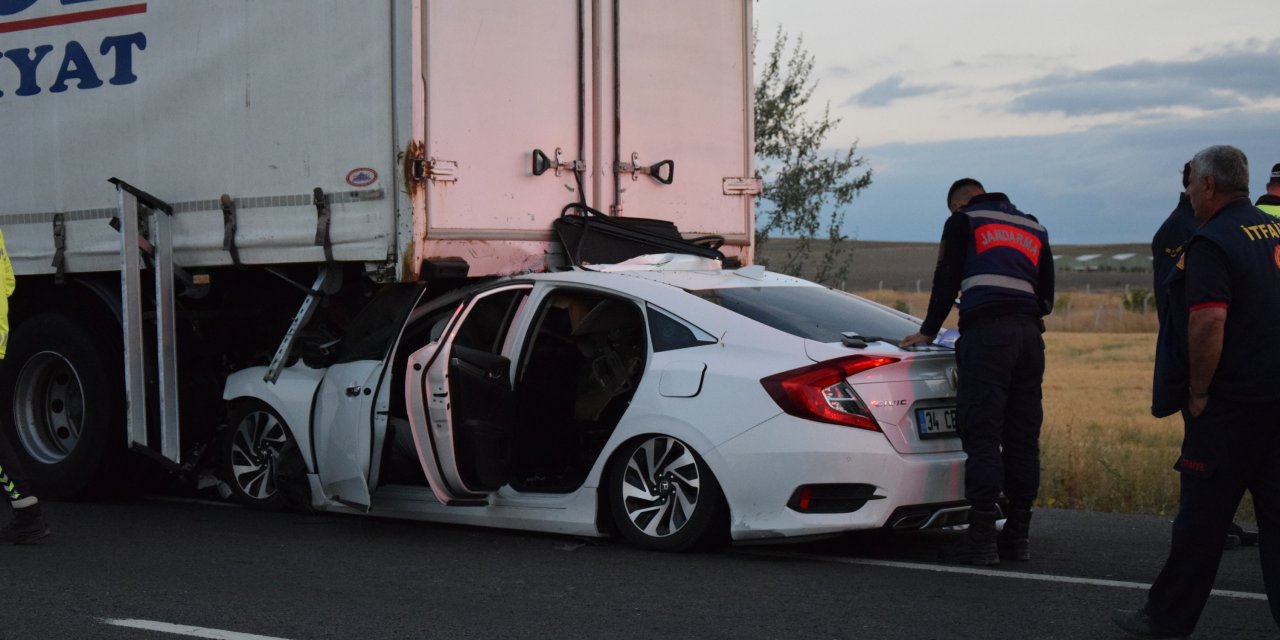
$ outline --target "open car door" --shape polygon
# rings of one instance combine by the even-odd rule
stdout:
[[[423,294],[423,286],[417,283],[404,283],[384,288],[356,317],[339,344],[333,362],[326,370],[312,410],[312,438],[318,476],[327,497],[351,507],[367,511],[370,507],[370,471],[376,435],[384,430],[389,390],[383,382],[388,351],[410,311]]]
[[[516,284],[483,291],[472,299],[440,339],[419,349],[408,357],[405,390],[410,425],[422,468],[435,495],[443,504],[474,504],[508,482],[511,434],[514,419],[511,362],[513,328],[522,314],[532,285]]]

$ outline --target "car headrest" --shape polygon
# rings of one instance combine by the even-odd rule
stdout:
[[[571,334],[577,336],[595,333],[603,333],[618,329],[635,326],[636,310],[627,303],[607,299],[600,302],[587,313]]]

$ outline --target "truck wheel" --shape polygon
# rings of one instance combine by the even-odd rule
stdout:
[[[248,507],[265,510],[281,510],[290,505],[279,467],[287,449],[296,452],[296,448],[288,446],[291,440],[289,429],[276,412],[263,402],[248,401],[241,404],[232,412],[222,446],[222,478],[230,487],[232,498],[237,502]]]
[[[9,403],[11,411],[0,411],[0,426],[13,444],[37,496],[54,500],[75,498],[109,492],[121,484],[119,464],[124,450],[122,357],[119,344],[93,336],[114,335],[105,326],[92,333],[84,326],[61,313],[49,312],[33,316],[20,324],[10,336],[8,353],[0,370],[0,398]]]
[[[683,442],[668,436],[650,436],[623,446],[614,460],[609,475],[609,502],[616,528],[630,543],[645,549],[680,552],[716,542],[723,520],[723,500],[718,483],[701,457]]]

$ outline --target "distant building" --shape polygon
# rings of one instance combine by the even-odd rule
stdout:
[[[1151,258],[1134,252],[1126,252],[1111,254],[1094,253],[1075,255],[1066,254],[1054,256],[1055,264],[1058,270],[1067,271],[1110,271],[1133,272],[1149,272],[1151,268]]]

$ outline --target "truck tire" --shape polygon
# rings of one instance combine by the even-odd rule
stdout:
[[[7,354],[0,369],[0,400],[11,408],[0,412],[0,428],[14,447],[37,497],[55,500],[80,498],[112,492],[120,483],[119,467],[125,450],[123,401],[122,354],[118,333],[108,326],[89,327],[60,312],[43,312],[24,320],[11,334]]]

